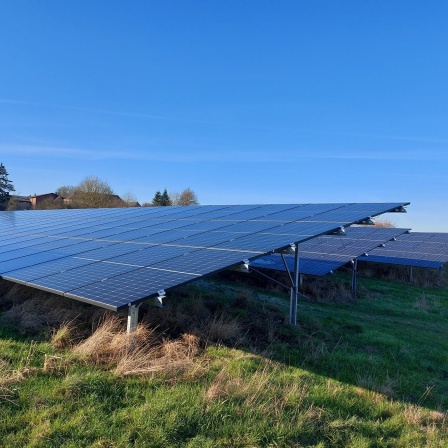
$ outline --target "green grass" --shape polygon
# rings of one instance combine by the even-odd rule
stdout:
[[[220,279],[203,281],[179,290],[166,310],[150,310],[146,320],[156,321],[166,337],[175,338],[182,333],[196,331],[204,342],[190,369],[176,372],[167,371],[139,377],[115,376],[112,366],[104,367],[77,356],[69,349],[57,349],[49,343],[48,332],[26,336],[0,323],[0,447],[216,447],[448,447],[447,411],[448,407],[448,289],[424,288],[388,281],[361,278],[358,299],[348,301],[299,301],[299,327],[291,328],[283,323],[288,312],[288,298],[286,294]],[[207,324],[214,316],[223,317],[216,334],[232,340],[229,330],[239,333],[229,345],[207,340]],[[348,281],[348,277],[339,274],[328,281],[337,284]]]

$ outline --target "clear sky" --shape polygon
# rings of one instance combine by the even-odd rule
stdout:
[[[0,160],[6,167],[19,195],[49,193],[64,185],[76,185],[88,174],[107,180],[117,194],[132,192],[140,202],[150,202],[156,190],[178,191],[190,186],[203,204],[411,201],[407,215],[389,215],[395,224],[423,231],[448,231],[448,2],[444,0],[418,1],[412,0],[318,1],[299,0],[265,1],[261,0],[47,1],[1,0],[0,5]]]

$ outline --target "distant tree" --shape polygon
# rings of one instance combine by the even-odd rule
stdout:
[[[175,206],[179,205],[179,201],[181,193],[177,191],[170,191],[169,194],[170,199],[173,206]]]
[[[19,210],[19,202],[16,196],[10,196],[6,209],[8,211],[12,211]]]
[[[60,196],[66,199],[67,199],[71,198],[76,190],[77,187],[73,186],[62,186],[57,189],[55,193]]]
[[[155,193],[154,197],[152,200],[152,206],[168,206],[172,205],[171,200],[167,192],[167,191],[166,187],[161,195],[159,190]]]
[[[172,204],[176,206],[184,206],[197,205],[199,204],[196,193],[188,187],[181,192],[175,191],[169,194]]]
[[[161,196],[161,204],[159,205],[166,206],[171,206],[172,204],[171,200],[167,192],[167,190],[165,187],[164,191]]]
[[[187,206],[198,205],[199,203],[196,195],[193,190],[192,190],[188,187],[187,186],[180,194],[177,205],[183,206]]]
[[[161,205],[162,200],[162,196],[159,190],[155,193],[153,200],[152,198],[152,205],[155,206],[161,206],[162,204]]]
[[[394,223],[391,221],[387,219],[382,219],[384,220],[379,220],[375,221],[374,226],[374,227],[381,228],[394,228],[396,227]]]
[[[95,176],[88,176],[74,189],[69,202],[72,208],[100,208],[123,207],[124,203],[113,191],[109,184]],[[59,192],[62,189],[58,189]]]
[[[138,201],[136,197],[133,193],[129,192],[125,192],[121,197],[122,201],[123,200],[125,208],[126,207],[132,207],[136,206],[137,203],[138,205]]]
[[[12,183],[8,177],[9,175],[4,165],[0,162],[0,210],[5,210],[8,204],[10,196],[9,192],[15,191],[14,187]]]
[[[35,209],[38,210],[44,210],[59,209],[68,208],[66,204],[64,204],[63,200],[59,198],[57,199],[47,199],[40,202],[36,204]]]

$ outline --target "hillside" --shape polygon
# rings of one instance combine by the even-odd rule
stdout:
[[[421,287],[391,280],[360,278],[358,298],[352,298],[345,285],[350,281],[343,273],[307,288],[324,291],[313,300],[301,300],[299,304],[299,327],[286,326],[289,296],[280,288],[226,275],[217,276],[177,290],[171,295],[167,309],[148,308],[137,333],[130,341],[124,333],[125,325],[119,317],[105,314],[95,308],[3,282],[0,286],[0,418],[0,440],[4,447],[215,447],[219,446],[256,447],[444,447],[448,446],[447,410],[448,402],[448,289],[440,287]]]

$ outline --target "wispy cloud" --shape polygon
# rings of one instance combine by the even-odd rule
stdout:
[[[207,120],[200,120],[183,117],[167,116],[157,114],[153,114],[130,112],[93,108],[89,108],[73,106],[55,104],[21,101],[6,99],[0,99],[0,104],[11,104],[58,109],[68,110],[98,114],[117,116],[141,118],[145,119],[158,120],[174,121],[192,123],[197,123],[213,125],[233,125],[229,123],[217,122]]]
[[[236,162],[249,163],[297,163],[308,160],[385,161],[439,161],[448,159],[448,154],[444,151],[422,149],[418,150],[405,150],[383,151],[370,150],[358,151],[351,150],[339,151],[296,149],[291,150],[279,148],[263,149],[233,149],[217,148],[213,149],[171,148],[160,149],[160,148],[146,147],[136,149],[114,150],[92,149],[46,144],[0,144],[0,153],[15,156],[32,156],[42,158],[66,158],[88,160],[134,160],[177,163],[197,163],[201,162],[230,163]]]
[[[183,150],[173,149],[160,150],[160,148],[154,149],[151,148],[138,150],[133,149],[125,150],[104,150],[41,145],[0,144],[0,153],[18,156],[33,156],[41,158],[65,158],[89,160],[134,160],[176,163],[221,162],[270,162],[278,160],[278,153],[272,153],[248,151],[230,151],[196,150],[187,149]]]
[[[10,99],[0,99],[0,104],[7,104],[28,106],[67,110],[106,115],[138,118],[143,119],[202,124],[246,129],[263,130],[283,132],[292,132],[322,135],[349,137],[372,140],[384,140],[408,142],[415,142],[437,144],[448,144],[448,139],[434,137],[397,135],[386,135],[379,133],[357,133],[340,131],[336,131],[325,129],[318,129],[282,126],[257,125],[241,122],[216,121],[205,119],[200,119],[178,116],[169,116],[157,114],[132,112],[73,106],[69,105],[42,103]]]
[[[314,152],[308,156],[309,158],[350,160],[403,161],[433,161],[448,160],[448,152],[444,150],[426,149],[386,150],[365,150],[329,151],[325,153]]]

